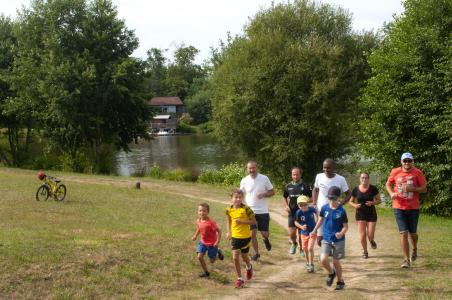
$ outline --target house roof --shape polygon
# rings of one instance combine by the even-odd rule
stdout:
[[[154,116],[153,119],[156,120],[164,120],[169,119],[172,117],[169,115],[156,115],[158,116]]]
[[[150,105],[155,106],[167,105],[182,106],[184,105],[180,98],[178,97],[155,97],[148,101],[149,106]]]

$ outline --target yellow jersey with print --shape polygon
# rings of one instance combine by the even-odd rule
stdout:
[[[242,203],[239,208],[234,208],[232,205],[226,209],[226,214],[231,220],[231,236],[234,238],[238,238],[242,239],[251,237],[251,232],[249,224],[236,224],[235,220],[249,221],[249,220],[254,218],[254,213],[251,208],[246,205]]]

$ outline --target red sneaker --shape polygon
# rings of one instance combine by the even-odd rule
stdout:
[[[249,269],[246,269],[246,278],[247,280],[251,280],[253,276],[253,271],[252,264]]]
[[[239,278],[235,283],[235,288],[243,288],[244,284],[244,281],[243,280]]]

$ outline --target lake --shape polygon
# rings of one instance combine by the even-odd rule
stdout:
[[[234,151],[226,151],[223,146],[219,144],[213,136],[207,135],[194,135],[185,135],[159,136],[149,141],[142,141],[138,144],[128,145],[132,151],[128,153],[121,151],[116,155],[117,165],[117,174],[123,176],[129,176],[139,173],[148,173],[151,166],[155,163],[163,170],[182,168],[198,175],[202,169],[212,169],[219,168],[223,165],[240,160],[240,156]]]

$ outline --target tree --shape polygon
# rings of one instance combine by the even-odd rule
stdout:
[[[338,158],[350,152],[353,139],[349,132],[356,99],[367,73],[367,64],[363,52],[372,48],[375,44],[375,37],[368,33],[357,34],[351,31],[351,20],[349,14],[340,8],[336,9],[329,5],[323,4],[318,5],[309,1],[295,1],[291,3],[274,5],[269,9],[260,11],[245,29],[244,35],[234,38],[221,55],[217,53],[217,61],[219,65],[213,73],[212,84],[212,103],[216,134],[225,144],[237,145],[244,150],[249,157],[253,157],[263,164],[265,168],[279,178],[285,178],[291,166],[300,165],[305,169],[306,179],[312,179],[326,157]]]
[[[97,0],[90,2],[83,0],[57,0],[53,1],[33,0],[30,9],[23,9],[19,18],[20,25],[17,33],[18,43],[17,55],[11,83],[18,96],[16,102],[32,103],[31,109],[44,130],[45,134],[55,146],[60,148],[72,158],[74,171],[82,171],[77,159],[80,155],[90,157],[96,171],[103,171],[98,168],[103,157],[101,150],[103,145],[112,144],[127,151],[127,144],[137,137],[144,134],[148,112],[141,93],[144,67],[143,63],[129,56],[138,45],[138,41],[133,32],[125,27],[124,21],[117,18],[117,11],[109,0]]]
[[[182,45],[176,49],[174,56],[175,60],[168,65],[167,72],[167,76],[165,79],[165,84],[167,88],[167,96],[179,96],[183,101],[188,96],[190,88],[195,79],[195,78],[204,77],[205,75],[201,67],[193,62],[199,50],[192,46],[187,46]]]
[[[31,113],[27,104],[14,101],[16,95],[13,90],[9,82],[14,62],[14,50],[17,45],[16,35],[14,33],[14,23],[8,18],[0,14],[0,107],[0,126],[6,130],[2,133],[7,137],[8,144],[7,148],[0,147],[0,160],[9,165],[18,166],[27,158],[28,148],[31,141],[31,130],[32,118]]]
[[[360,126],[362,138],[360,145],[364,154],[373,159],[375,169],[387,177],[391,167],[400,164],[400,153],[410,151],[415,155],[417,165],[425,171],[428,181],[429,195],[421,201],[423,209],[432,213],[451,216],[452,212],[452,99],[451,95],[452,87],[451,65],[452,53],[451,33],[452,23],[452,2],[444,0],[408,0],[404,2],[405,12],[386,28],[386,35],[380,48],[372,53],[369,59],[372,70],[372,76],[365,87],[362,98],[363,119]]]
[[[166,59],[163,54],[163,50],[156,48],[152,48],[146,52],[148,56],[145,63],[145,78],[146,76],[145,85],[146,89],[149,93],[149,98],[160,96],[165,96],[167,95],[165,83],[165,79],[167,75],[167,70]]]

